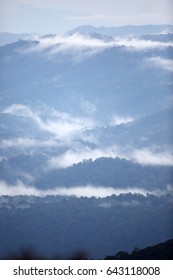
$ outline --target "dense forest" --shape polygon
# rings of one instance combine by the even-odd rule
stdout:
[[[24,196],[12,197],[4,196],[0,198],[0,224],[3,225],[0,234],[0,258],[6,258],[10,255],[16,254],[21,250],[33,250],[45,258],[51,258],[54,256],[65,259],[71,258],[77,252],[83,252],[86,258],[93,259],[101,259],[109,255],[113,255],[117,252],[122,251],[130,252],[136,247],[140,249],[155,244],[165,241],[173,237],[173,222],[172,215],[173,207],[171,194],[169,194],[158,197],[151,195],[144,196],[139,194],[133,195],[131,193],[103,198],[97,198],[93,197],[89,198],[84,197],[48,196],[41,198],[32,196],[30,197]]]
[[[46,162],[48,156],[35,154],[27,155],[21,154],[12,156],[8,159],[3,158],[0,162],[0,179],[13,184],[19,180],[27,182],[27,177],[23,175],[28,172],[35,176],[35,180],[34,185],[40,189],[45,189],[65,186],[63,187],[84,186],[89,184],[97,186],[107,186],[117,188],[123,188],[133,187],[144,188],[151,191],[156,189],[165,190],[169,184],[171,185],[173,178],[173,170],[172,166],[147,165],[143,165],[124,159],[107,157],[102,157],[95,160],[89,159],[78,163],[66,168],[54,168],[45,170]]]
[[[99,158],[93,161],[91,160],[85,160],[65,169],[53,170],[45,173],[41,177],[36,183],[40,188],[45,188],[48,186],[52,187],[61,186],[77,186],[90,184],[98,186],[111,186],[116,188],[120,188],[135,187],[144,188],[148,190],[161,189],[166,189],[167,185],[171,185],[173,174],[173,170],[172,166],[146,166],[131,162],[125,159],[115,158]]]

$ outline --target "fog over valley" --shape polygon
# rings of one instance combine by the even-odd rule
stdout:
[[[0,222],[3,226],[0,235],[0,258],[13,258],[17,251],[27,248],[34,248],[47,259],[59,254],[60,258],[72,258],[73,253],[83,250],[86,258],[103,259],[107,255],[122,251],[130,252],[136,247],[142,248],[160,243],[172,238],[173,226],[171,215],[173,198],[173,138],[172,130],[173,122],[173,26],[169,24],[133,25],[115,27],[86,25],[72,28],[62,34],[16,33],[0,33],[0,205]]]

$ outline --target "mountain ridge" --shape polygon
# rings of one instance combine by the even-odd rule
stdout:
[[[145,35],[154,33],[161,33],[165,32],[169,33],[173,33],[173,25],[166,24],[160,25],[156,25],[152,24],[150,25],[128,25],[112,27],[108,27],[102,26],[98,27],[91,25],[86,25],[77,27],[66,33],[68,34],[72,34],[77,32],[85,34],[94,32],[99,33],[103,35],[120,36],[129,35]]]

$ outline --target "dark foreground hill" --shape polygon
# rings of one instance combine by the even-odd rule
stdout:
[[[163,243],[157,244],[158,245],[148,247],[144,249],[136,249],[130,254],[127,253],[122,251],[113,256],[108,256],[104,259],[109,260],[172,260],[173,258],[173,239],[171,239]]]

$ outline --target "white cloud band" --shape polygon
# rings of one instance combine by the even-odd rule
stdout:
[[[93,37],[92,35],[86,34],[75,33],[71,35],[61,36],[57,35],[49,37],[34,36],[33,39],[39,43],[34,46],[28,48],[23,52],[40,52],[47,51],[46,54],[53,55],[60,53],[64,53],[68,52],[76,56],[79,52],[81,57],[87,53],[88,56],[95,54],[100,51],[114,47],[120,46],[124,46],[127,50],[144,51],[148,49],[163,48],[173,47],[173,42],[162,42],[149,40],[141,39],[134,37],[116,37],[112,39],[105,37],[105,39]]]
[[[159,190],[150,191],[143,189],[137,188],[115,189],[111,187],[102,187],[104,186],[97,187],[90,185],[84,186],[70,187],[72,188],[58,187],[53,189],[41,190],[31,186],[27,186],[22,182],[18,181],[15,185],[9,185],[5,182],[4,181],[0,181],[0,196],[3,195],[15,196],[20,195],[31,195],[43,197],[49,195],[53,195],[70,196],[74,195],[78,197],[93,197],[91,196],[98,197],[105,197],[113,195],[118,195],[124,193],[141,194],[145,196],[150,193],[151,194],[160,195],[164,193]]]
[[[153,63],[151,64],[157,67],[161,68],[168,71],[173,72],[173,60],[169,59],[162,58],[158,56],[155,57],[153,57],[146,60],[151,63]]]

